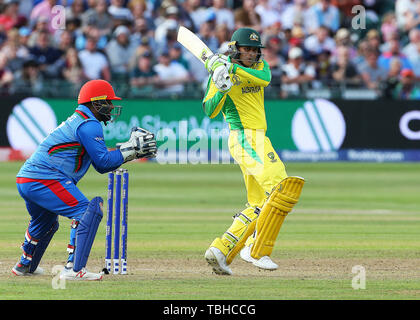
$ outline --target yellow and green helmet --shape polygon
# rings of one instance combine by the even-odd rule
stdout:
[[[229,55],[234,59],[239,59],[239,47],[255,47],[259,48],[258,61],[261,54],[261,48],[264,48],[261,41],[261,37],[259,33],[255,30],[251,28],[246,27],[240,28],[233,33],[231,40],[228,44],[229,50]]]

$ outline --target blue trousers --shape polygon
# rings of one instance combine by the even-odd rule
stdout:
[[[28,228],[25,234],[25,239],[22,245],[23,253],[21,259],[21,263],[26,265],[30,263],[36,246],[53,227],[58,220],[58,216],[61,215],[73,220],[68,249],[69,253],[69,262],[73,259],[73,252],[75,240],[75,230],[78,222],[88,207],[89,201],[82,193],[73,182],[67,179],[55,180],[24,178],[19,177],[17,180],[17,188],[20,195],[25,201],[28,212],[31,217]]]

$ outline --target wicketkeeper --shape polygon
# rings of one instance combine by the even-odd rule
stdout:
[[[243,259],[262,269],[275,270],[279,266],[271,260],[270,256],[282,223],[298,200],[305,180],[299,177],[288,177],[284,166],[266,134],[267,127],[264,106],[264,88],[268,86],[271,80],[270,66],[262,57],[261,49],[263,46],[258,32],[250,28],[241,28],[235,31],[229,44],[228,57],[221,55],[215,55],[206,60],[206,67],[210,74],[206,93],[203,102],[204,111],[212,119],[221,111],[230,127],[228,144],[231,155],[241,168],[247,192],[247,204],[245,209],[234,215],[233,223],[224,234],[213,241],[205,254],[205,258],[216,274],[232,274],[229,265],[239,251]]]
[[[155,137],[152,133],[140,128],[133,128],[129,141],[117,145],[117,150],[110,151],[106,148],[101,121],[106,125],[109,121],[113,121],[120,115],[121,107],[113,105],[113,101],[122,99],[115,95],[113,88],[106,80],[93,80],[88,82],[81,88],[78,98],[78,106],[73,114],[46,137],[34,153],[24,164],[17,175],[17,188],[25,203],[31,217],[22,246],[23,254],[12,270],[15,275],[20,276],[42,274],[43,271],[39,264],[43,255],[59,226],[58,219],[59,215],[72,219],[69,244],[67,250],[69,254],[67,263],[60,275],[61,279],[74,280],[102,280],[102,274],[89,272],[85,268],[103,213],[103,198],[96,197],[89,201],[75,184],[84,176],[91,164],[100,174],[115,170],[124,163],[137,158],[150,158],[156,156],[157,150]]]

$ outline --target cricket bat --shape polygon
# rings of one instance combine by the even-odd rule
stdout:
[[[183,26],[180,26],[177,36],[177,41],[180,43],[198,59],[205,65],[206,60],[210,58],[214,54],[201,39],[187,28]],[[226,80],[230,79],[228,72],[223,76]],[[226,85],[222,86],[226,88]]]
[[[184,26],[180,26],[177,36],[177,41],[180,43],[188,50],[198,59],[204,64],[209,57],[213,55],[213,53],[199,37]]]

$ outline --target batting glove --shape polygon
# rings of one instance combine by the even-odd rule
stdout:
[[[230,91],[233,84],[232,83],[229,74],[228,69],[224,66],[220,66],[214,70],[212,77],[212,80],[214,83],[217,89],[222,93],[226,93]]]
[[[224,66],[228,69],[228,73],[231,73],[233,69],[233,64],[228,61],[226,56],[225,56],[221,54],[215,54],[211,56],[210,57],[210,58],[206,60],[205,65],[205,66],[207,70],[210,74],[213,74],[216,69],[220,66]]]

